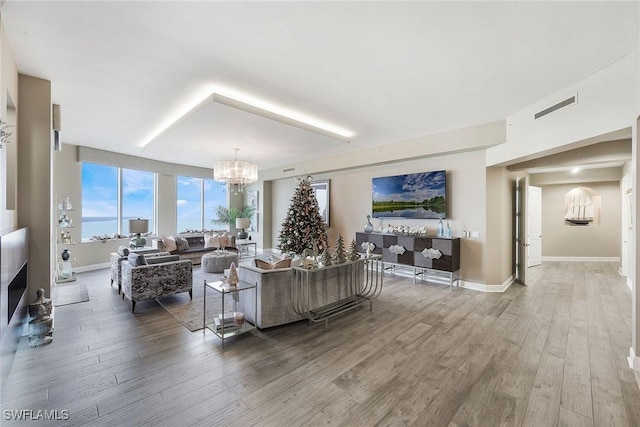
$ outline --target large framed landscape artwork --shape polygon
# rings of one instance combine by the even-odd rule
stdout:
[[[372,183],[372,212],[374,218],[396,217],[420,219],[438,219],[447,217],[446,206],[446,170],[373,178]]]

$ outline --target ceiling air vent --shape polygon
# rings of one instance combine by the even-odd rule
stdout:
[[[538,119],[551,113],[568,106],[577,102],[577,94],[570,97],[535,114],[533,119]]]

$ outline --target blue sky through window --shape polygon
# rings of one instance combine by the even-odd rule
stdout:
[[[89,163],[82,163],[82,240],[88,239],[95,235],[113,234],[117,232],[117,220],[118,210],[117,206],[118,194],[118,169],[115,167]]]
[[[223,184],[210,179],[205,179],[180,176],[177,179],[177,231],[182,232],[188,230],[195,230],[219,228],[210,222],[215,218],[214,211],[215,207],[219,205],[226,206],[226,186]],[[203,184],[204,186],[204,204],[203,201]]]
[[[126,235],[129,234],[129,219],[134,218],[149,219],[149,231],[154,232],[153,214],[154,212],[154,174],[151,172],[123,169],[122,172],[122,201],[123,205],[122,222],[122,233]]]

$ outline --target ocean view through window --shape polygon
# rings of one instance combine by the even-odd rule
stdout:
[[[149,231],[153,233],[157,232],[157,181],[156,173],[93,163],[82,162],[82,212],[81,233],[83,241],[98,240],[105,237],[109,238],[118,235],[129,236],[129,219],[142,218],[149,220]],[[209,179],[197,178],[185,176],[176,176],[176,210],[177,218],[176,233],[206,229],[220,229],[212,221],[215,217],[215,206],[227,206],[227,189],[225,184]],[[164,193],[165,198],[171,195]]]
[[[119,168],[118,167],[89,163],[82,163],[82,241],[88,241],[97,236],[121,234],[127,236],[129,235],[128,220],[140,217],[149,220],[149,230],[153,231],[155,227],[155,174],[150,172]]]

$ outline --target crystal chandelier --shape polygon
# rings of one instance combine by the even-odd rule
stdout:
[[[235,160],[226,160],[216,161],[214,168],[214,180],[227,183],[234,193],[243,192],[246,185],[258,181],[257,169],[257,165],[244,161],[239,161],[237,158],[237,154],[240,148],[234,148],[235,152]]]

